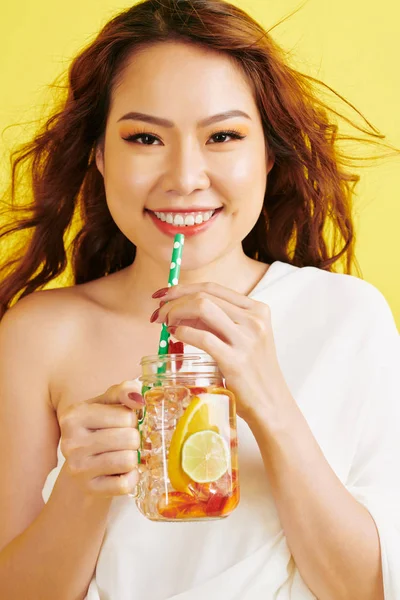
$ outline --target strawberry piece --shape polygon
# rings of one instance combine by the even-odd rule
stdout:
[[[173,342],[170,338],[168,349],[168,353],[173,354],[183,354],[184,350],[184,344],[181,342]]]
[[[170,338],[169,342],[168,351],[169,354],[183,354],[184,352],[184,344],[181,342],[173,342]],[[179,372],[182,367],[183,362],[181,361],[177,361],[176,364],[177,372],[178,370]]]
[[[208,392],[208,388],[204,387],[200,387],[190,386],[191,385],[187,386],[190,390],[192,396],[197,396],[200,394],[206,393]]]
[[[187,494],[179,492],[170,492],[168,495],[168,504],[166,501],[167,499],[165,493],[160,500],[158,506],[158,510],[161,516],[171,519],[182,519],[203,517],[206,516],[206,504],[198,502],[197,499]]]
[[[225,505],[227,501],[228,497],[222,494],[216,493],[217,494],[212,494],[206,505],[206,512],[208,516],[220,516],[223,511]]]
[[[184,511],[182,515],[182,518],[186,518],[190,517],[193,518],[205,517],[207,516],[206,509],[206,504],[204,503],[199,503],[188,506]]]

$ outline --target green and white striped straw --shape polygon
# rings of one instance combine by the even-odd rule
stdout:
[[[184,241],[184,234],[176,234],[174,240],[168,283],[168,287],[171,287],[179,283],[179,279],[181,264]],[[161,356],[168,353],[168,347],[170,336],[166,324],[163,323],[160,337],[158,354]],[[163,366],[158,368],[158,373],[161,373],[165,371],[165,363]]]
[[[178,284],[180,272],[183,247],[185,238],[184,234],[175,234],[171,260],[168,283],[168,288]],[[160,337],[158,355],[162,356],[168,353],[168,348],[170,335],[165,324],[163,323]],[[140,432],[141,434],[141,429],[146,413],[146,408],[144,408],[142,417],[138,423]],[[166,364],[164,363],[157,368],[157,373],[164,373],[166,369]],[[151,388],[143,385],[142,390],[142,396]],[[138,451],[138,462],[140,462],[140,451]],[[159,381],[157,385],[161,385]]]

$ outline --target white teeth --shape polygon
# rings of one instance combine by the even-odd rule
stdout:
[[[200,224],[209,220],[213,216],[216,211],[212,210],[204,212],[180,213],[174,213],[154,212],[154,213],[158,219],[169,224],[172,224],[179,227],[192,226],[196,224]]]
[[[184,217],[180,214],[176,214],[173,220],[173,224],[177,226],[185,225],[184,224]]]
[[[194,215],[187,215],[184,220],[185,225],[188,226],[193,226],[195,223],[195,219]]]

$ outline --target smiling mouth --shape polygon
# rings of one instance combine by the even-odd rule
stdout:
[[[151,213],[160,221],[176,227],[191,227],[195,225],[200,225],[208,221],[213,217],[215,213],[221,211],[223,207],[214,210],[202,211],[174,212],[163,212],[146,210]]]

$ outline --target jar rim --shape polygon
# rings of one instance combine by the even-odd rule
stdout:
[[[170,353],[162,355],[156,354],[153,355],[143,356],[139,364],[142,366],[145,365],[150,365],[154,363],[162,363],[174,360],[178,362],[185,361],[190,361],[195,364],[199,364],[203,366],[217,366],[217,362],[209,355],[205,353]]]

